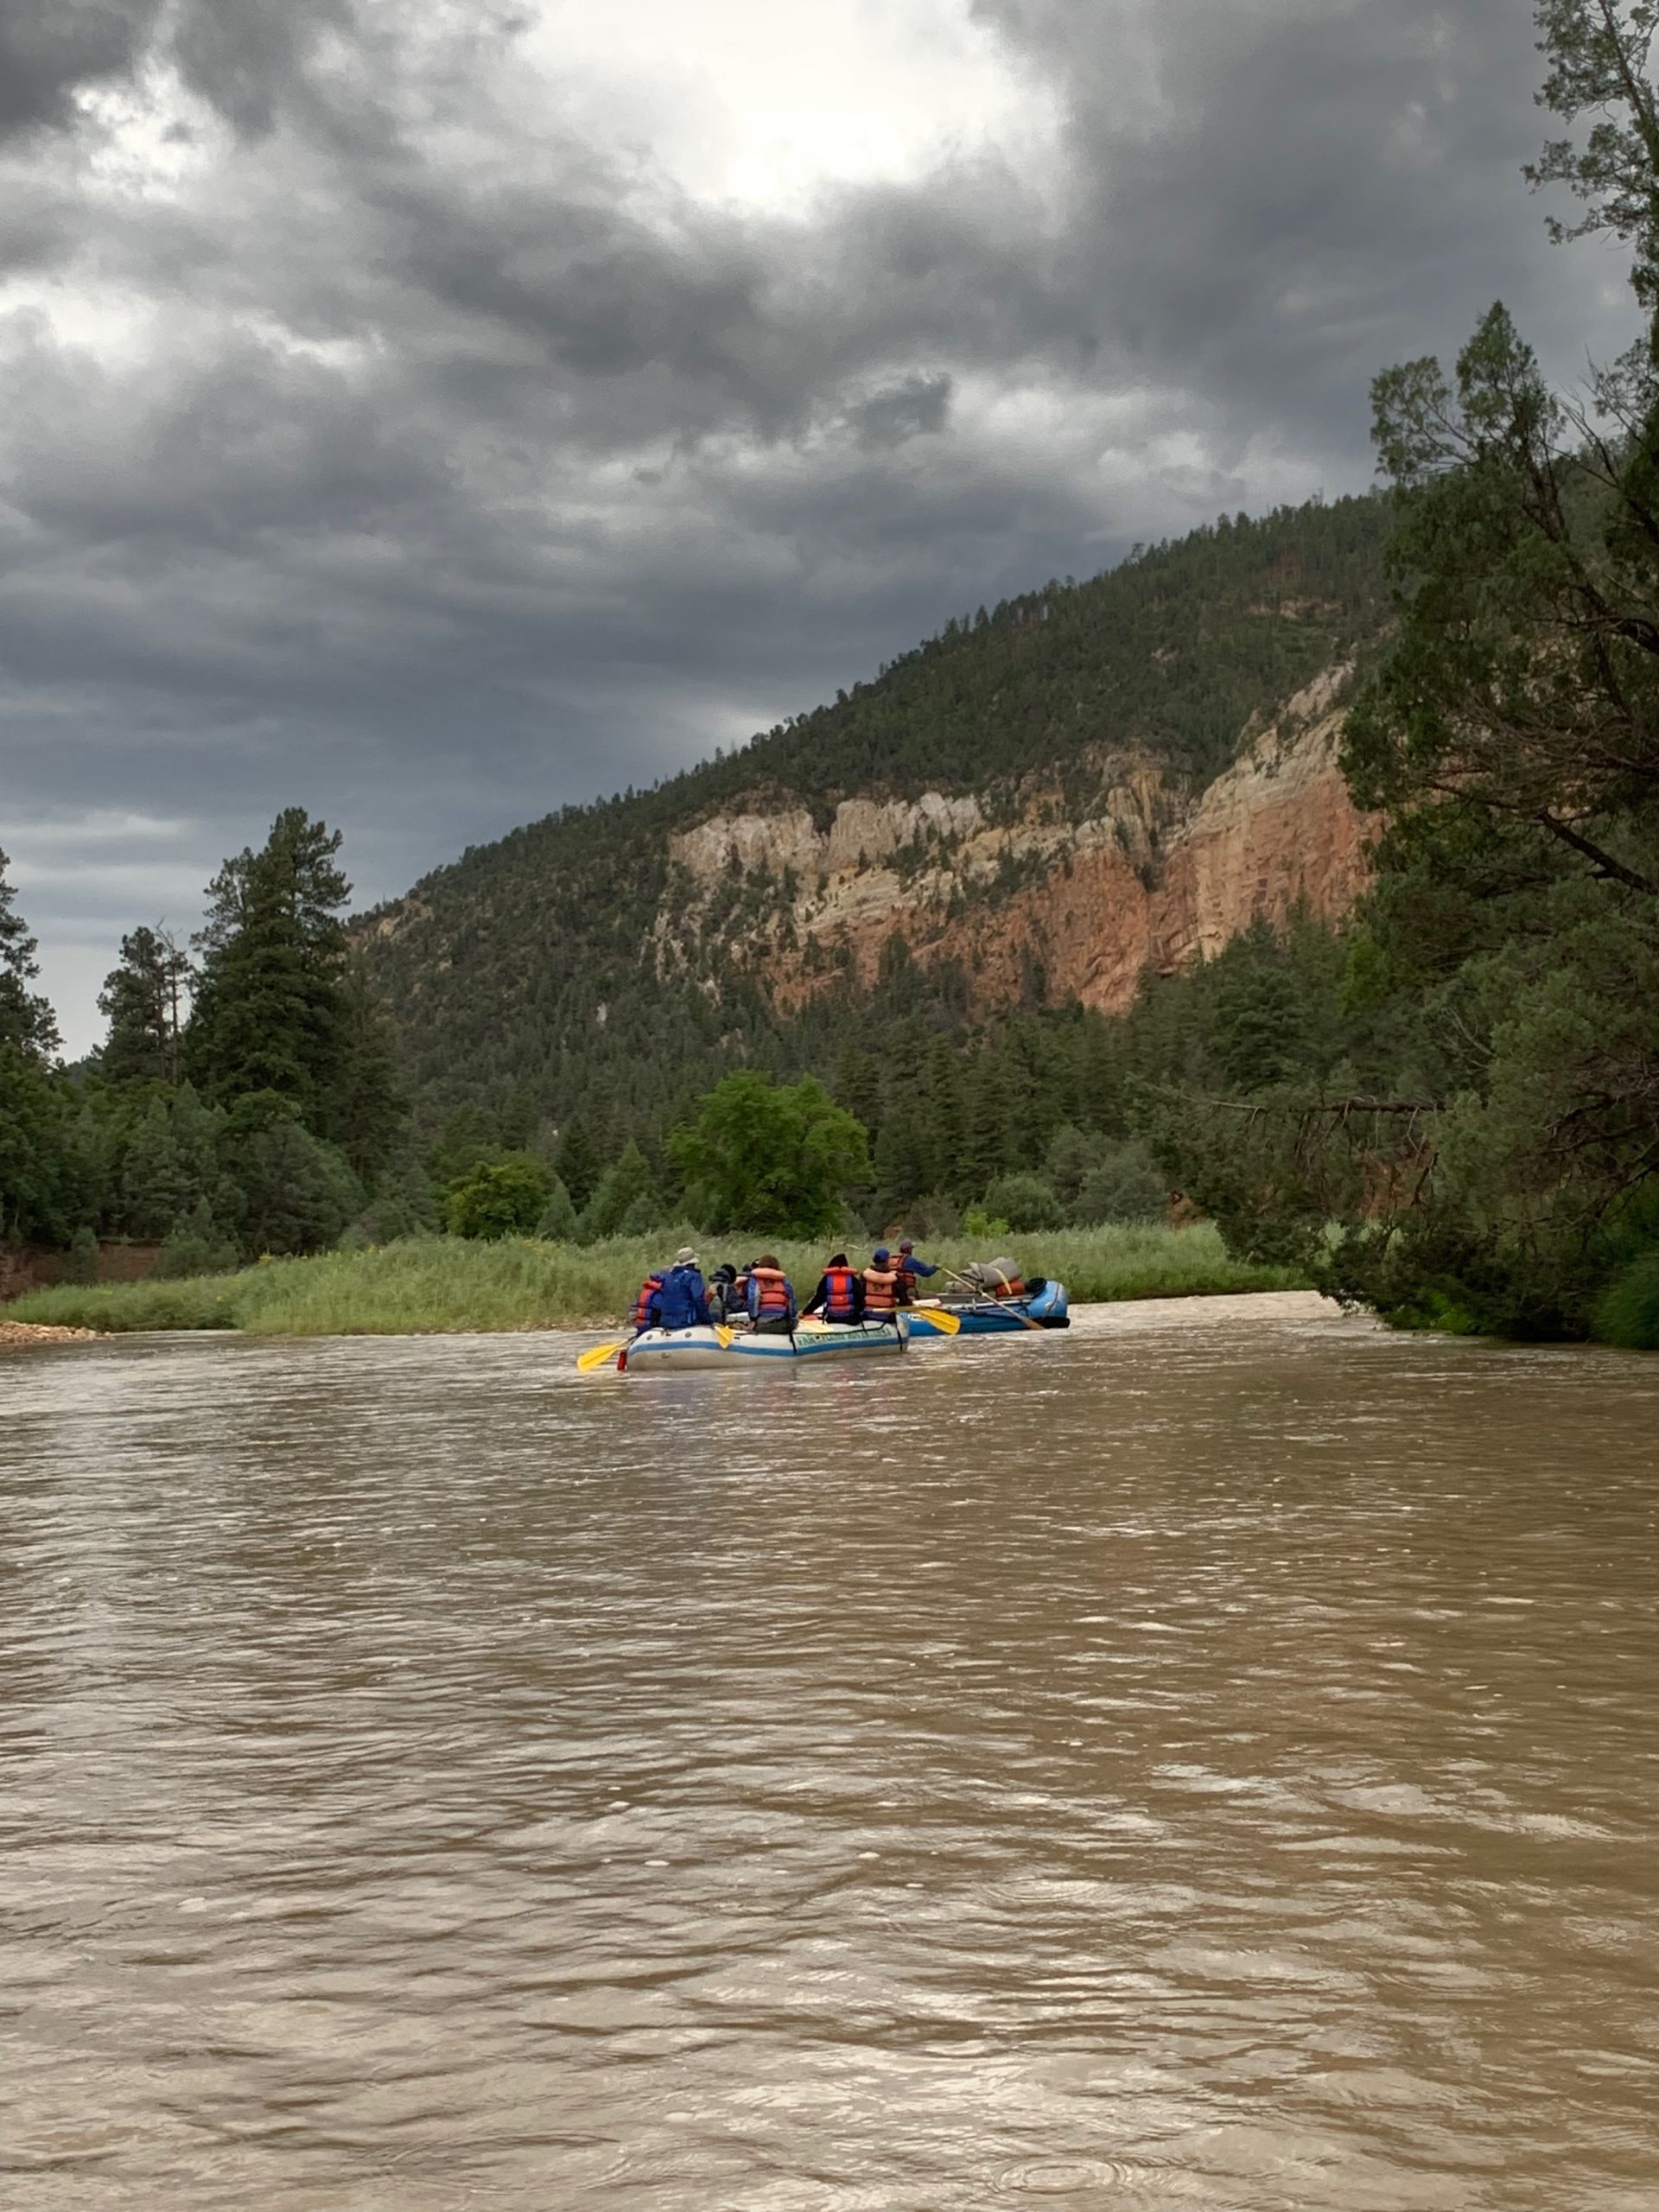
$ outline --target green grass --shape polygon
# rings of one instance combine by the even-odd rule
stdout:
[[[831,1246],[744,1237],[699,1238],[683,1228],[652,1237],[617,1239],[588,1248],[521,1240],[487,1243],[436,1238],[411,1240],[374,1249],[261,1262],[232,1275],[86,1287],[64,1285],[30,1294],[5,1308],[9,1318],[107,1331],[233,1329],[267,1335],[395,1334],[515,1331],[620,1322],[645,1273],[687,1240],[696,1243],[707,1269],[726,1256],[740,1262],[765,1249],[775,1249],[802,1296],[808,1294]],[[1011,1239],[1028,1272],[1061,1279],[1077,1302],[1302,1287],[1302,1279],[1287,1270],[1246,1266],[1228,1258],[1213,1226],[1125,1225]],[[956,1265],[988,1254],[948,1240],[925,1247],[926,1256]]]

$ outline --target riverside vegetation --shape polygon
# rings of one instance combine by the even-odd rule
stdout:
[[[392,1334],[612,1325],[628,1309],[647,1270],[692,1230],[685,1224],[651,1237],[624,1237],[582,1247],[518,1237],[485,1242],[431,1237],[372,1249],[269,1262],[215,1277],[92,1287],[65,1285],[30,1294],[6,1310],[22,1320],[105,1331],[235,1329],[269,1335]],[[1039,1236],[1021,1241],[1027,1267],[1065,1281],[1080,1300],[1115,1300],[1300,1287],[1294,1271],[1244,1263],[1230,1257],[1212,1224],[1180,1229],[1141,1224]],[[825,1258],[825,1244],[772,1239],[782,1263],[799,1287],[815,1282]],[[929,1255],[958,1268],[984,1247],[948,1240],[929,1247]],[[720,1250],[746,1259],[766,1240],[753,1234],[717,1239]]]
[[[988,1213],[1021,1239],[1159,1217],[1178,1187],[1212,1219],[1233,1261],[1291,1270],[1401,1325],[1659,1345],[1659,118],[1650,81],[1655,10],[1541,0],[1545,105],[1587,134],[1548,146],[1532,178],[1577,194],[1586,232],[1624,247],[1644,335],[1580,393],[1554,393],[1501,306],[1486,313],[1451,374],[1427,359],[1385,372],[1374,390],[1384,495],[1217,526],[971,618],[830,705],[659,788],[567,812],[467,856],[347,938],[337,838],[295,808],[217,877],[196,958],[137,929],[105,994],[111,1035],[93,1064],[62,1071],[26,931],[0,874],[0,1234],[59,1248],[85,1274],[101,1236],[161,1240],[171,1275],[415,1236],[542,1237],[582,1247],[740,1221],[772,1243],[790,1225],[949,1236]],[[1344,766],[1355,798],[1385,819],[1370,890],[1339,928],[1306,916],[1248,930],[1207,963],[1147,982],[1121,1019],[1052,1003],[1034,967],[994,1013],[976,1012],[960,963],[890,941],[872,987],[834,963],[791,1013],[730,952],[737,932],[784,926],[781,887],[737,869],[699,922],[694,969],[657,962],[651,933],[677,894],[668,836],[722,807],[785,802],[825,815],[842,796],[975,791],[991,810],[1099,780],[1097,729],[1199,788],[1311,674],[1351,664]]]

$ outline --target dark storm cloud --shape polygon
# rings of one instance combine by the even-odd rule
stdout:
[[[1083,311],[1077,334],[1116,360],[1210,389],[1233,414],[1294,424],[1351,438],[1359,397],[1374,370],[1402,350],[1465,329],[1484,297],[1518,287],[1552,325],[1551,289],[1571,314],[1583,298],[1585,269],[1544,264],[1539,214],[1529,210],[1516,170],[1541,129],[1531,97],[1540,70],[1524,15],[1512,0],[1401,0],[1324,10],[1171,0],[1140,18],[1150,38],[1115,43],[1076,10],[1039,0],[981,0],[981,13],[1001,22],[1067,84],[1076,202],[1061,289]]]
[[[1550,251],[1516,172],[1539,136],[1528,22],[1511,0],[981,0],[976,10],[1058,116],[1053,160],[963,150],[916,181],[839,187],[788,214],[697,201],[637,150],[594,142],[580,108],[527,68],[514,17],[435,0],[194,0],[168,8],[86,0],[3,32],[0,252],[16,287],[0,304],[0,839],[19,859],[31,918],[48,945],[109,874],[126,817],[185,826],[120,889],[202,874],[292,798],[341,819],[378,893],[458,847],[569,798],[652,774],[815,700],[957,613],[1217,512],[1366,481],[1366,381],[1387,360],[1455,342],[1501,291],[1559,365],[1622,323],[1605,260]],[[76,856],[78,810],[102,824]]]
[[[25,0],[10,0],[0,17],[0,134],[64,124],[72,115],[74,92],[86,85],[129,74],[153,32],[161,0],[54,0],[30,7]]]

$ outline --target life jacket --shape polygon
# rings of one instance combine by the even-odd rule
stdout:
[[[824,1272],[825,1300],[823,1310],[826,1319],[847,1321],[856,1318],[858,1308],[856,1292],[857,1277],[850,1267],[831,1267]]]
[[[789,1313],[793,1302],[787,1278],[781,1270],[757,1267],[752,1271],[750,1280],[755,1287],[754,1311],[757,1318],[768,1318],[773,1315]]]
[[[874,1318],[885,1318],[893,1313],[897,1304],[899,1281],[898,1270],[891,1268],[881,1269],[872,1265],[863,1270],[866,1315]]]
[[[652,1298],[663,1287],[664,1277],[660,1273],[654,1273],[647,1276],[637,1297],[632,1317],[632,1324],[636,1331],[643,1331],[648,1325],[648,1309]]]

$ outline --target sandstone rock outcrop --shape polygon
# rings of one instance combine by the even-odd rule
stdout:
[[[1366,842],[1376,825],[1356,810],[1337,761],[1346,670],[1334,667],[1287,703],[1273,724],[1247,733],[1235,763],[1198,795],[1184,791],[1144,756],[1102,756],[1097,797],[1080,810],[1051,788],[976,798],[926,792],[915,801],[843,800],[823,829],[800,807],[715,815],[670,839],[677,890],[659,917],[654,940],[658,967],[697,964],[686,920],[714,914],[720,886],[741,880],[757,892],[744,925],[720,924],[726,945],[759,976],[779,1013],[793,1012],[820,987],[825,969],[848,964],[865,984],[874,979],[886,945],[898,933],[921,963],[949,957],[962,964],[976,1011],[1008,1004],[1039,973],[1044,997],[1115,1012],[1128,1007],[1146,969],[1166,972],[1216,952],[1259,916],[1278,923],[1300,905],[1323,919],[1339,919],[1366,882]]]

